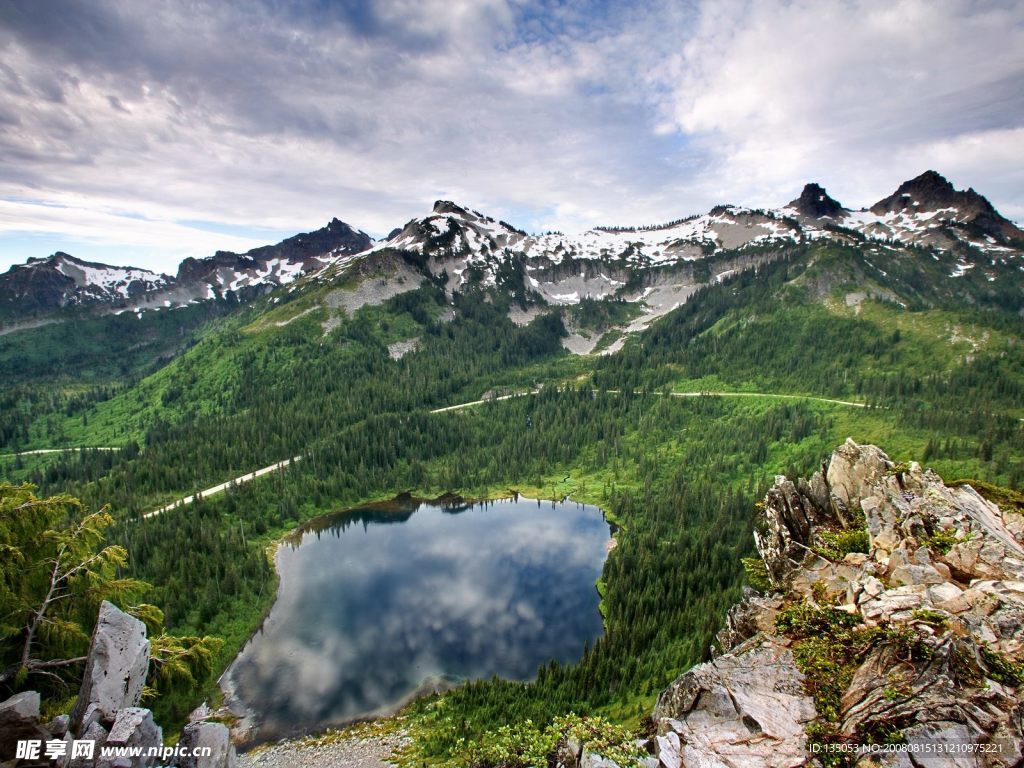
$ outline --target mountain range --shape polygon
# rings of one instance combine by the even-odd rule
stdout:
[[[429,214],[413,219],[379,242],[336,218],[322,228],[240,254],[220,250],[207,258],[186,258],[172,277],[142,269],[87,262],[62,252],[14,266],[0,277],[0,321],[9,325],[75,308],[118,313],[177,307],[231,297],[247,301],[302,278],[319,282],[336,279],[357,264],[362,272],[399,253],[405,256],[404,270],[442,279],[449,293],[476,281],[484,286],[502,283],[528,303],[567,305],[589,298],[619,298],[643,304],[642,326],[680,304],[699,286],[764,262],[765,252],[820,239],[866,247],[881,260],[910,248],[928,248],[936,258],[949,262],[951,277],[961,277],[974,269],[993,282],[1024,252],[1024,232],[972,189],[959,191],[936,171],[926,171],[867,209],[848,210],[817,184],[807,184],[800,195],[782,208],[767,210],[722,204],[705,213],[649,227],[598,227],[574,236],[558,233],[532,234],[451,201],[437,201]]]
[[[577,662],[545,665],[531,683],[483,680],[413,703],[400,722],[410,724],[414,762],[465,768],[465,745],[534,742],[530,724],[547,723],[571,710],[634,728],[661,690],[707,658],[707,649],[745,583],[769,593],[769,558],[741,565],[757,532],[751,509],[791,513],[800,557],[812,550],[802,588],[787,597],[799,714],[785,730],[797,755],[855,721],[865,700],[886,711],[910,689],[911,667],[872,661],[883,645],[906,651],[958,629],[975,612],[946,596],[987,590],[977,580],[1003,577],[969,566],[985,544],[935,493],[945,493],[912,463],[970,484],[1000,506],[1024,511],[1024,236],[974,190],[959,191],[933,171],[903,184],[870,208],[852,210],[809,183],[792,202],[769,211],[724,204],[706,213],[648,228],[598,227],[580,235],[530,233],[449,200],[377,240],[335,219],[325,228],[241,254],[184,260],[173,276],[85,262],[66,254],[31,260],[0,276],[0,480],[33,484],[43,495],[71,493],[93,510],[110,507],[111,539],[131,555],[124,575],[151,583],[166,628],[190,637],[212,635],[224,641],[198,679],[153,702],[154,721],[178,728],[202,700],[216,701],[215,683],[266,616],[278,590],[269,554],[283,536],[320,515],[387,499],[569,498],[598,506],[615,522],[614,544],[598,583],[605,634]],[[820,469],[846,437],[887,447],[891,459],[868,473],[885,485],[876,506],[849,504],[840,525],[824,517],[811,538],[803,498],[827,499],[850,483]],[[997,685],[1024,685],[1020,601],[997,616],[979,602],[992,626],[973,625],[991,644],[993,631],[1007,633],[995,655],[968,666],[955,701],[989,701]],[[855,615],[825,606],[822,558],[891,599],[900,625],[864,627],[841,643]],[[961,734],[926,694],[908,698],[886,729],[856,738],[912,739],[914,723]],[[746,703],[721,722],[749,745]],[[765,734],[783,720],[773,693],[761,698],[772,719],[754,713]],[[728,689],[749,703],[759,696],[761,672]],[[998,724],[965,723],[973,741],[996,743]],[[879,536],[872,514],[892,502],[894,524]],[[914,650],[920,679],[931,685],[936,668]],[[654,712],[697,724],[703,709]],[[907,609],[910,592],[930,595],[923,614]],[[754,625],[728,614],[727,631]]]

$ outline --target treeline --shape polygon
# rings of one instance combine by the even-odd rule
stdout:
[[[34,478],[44,489],[69,486],[92,501],[109,503],[130,515],[145,510],[176,494],[195,491],[231,476],[308,451],[310,447],[373,414],[404,413],[474,399],[495,386],[529,386],[550,375],[533,365],[565,357],[560,342],[565,332],[559,315],[546,315],[521,328],[507,319],[508,306],[482,300],[480,295],[462,295],[447,309],[441,292],[430,284],[391,300],[384,309],[366,307],[324,337],[318,315],[305,316],[280,329],[255,334],[237,327],[204,338],[195,348],[115,405],[145,421],[143,451],[134,461],[117,463],[112,471],[92,474],[85,467],[59,463]],[[418,349],[399,360],[390,359],[387,347],[391,328],[412,326],[420,334]],[[441,316],[450,309],[455,315],[453,322]]]
[[[199,503],[151,519],[121,522],[116,537],[130,552],[131,574],[157,585],[151,598],[163,604],[169,626],[179,631],[215,633],[228,640],[221,663],[225,664],[269,604],[273,579],[263,553],[265,542],[314,515],[405,490],[435,495],[451,490],[470,494],[497,488],[543,487],[555,476],[570,475],[601,484],[597,500],[626,526],[605,569],[607,632],[578,667],[545,667],[538,689],[498,682],[472,685],[454,698],[472,729],[493,728],[499,716],[604,709],[623,696],[649,697],[672,676],[702,657],[740,583],[739,557],[749,550],[752,502],[770,479],[762,465],[813,467],[824,451],[828,418],[804,404],[748,406],[713,398],[686,400],[599,393],[585,389],[545,392],[451,414],[385,414],[368,418],[315,446],[308,458],[279,473]]]

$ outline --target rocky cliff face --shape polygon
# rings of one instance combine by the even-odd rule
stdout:
[[[139,706],[149,665],[149,644],[144,623],[104,601],[101,607],[86,661],[80,693],[70,716],[61,716],[50,722],[41,722],[39,693],[23,692],[0,704],[0,766],[45,765],[60,768],[150,768],[155,765],[182,768],[235,768],[236,756],[226,726],[211,722],[193,722],[185,727],[177,745],[165,748],[162,729],[154,722],[152,712]],[[16,755],[17,742],[30,740],[45,743],[57,741],[65,743],[57,758],[50,760],[41,752],[36,760],[5,760]],[[141,757],[105,756],[101,751],[105,748],[139,748]],[[76,741],[94,742],[92,758],[75,756],[73,746]]]
[[[658,731],[649,746],[660,766],[802,766],[806,765],[1009,766],[1024,762],[1024,516],[985,500],[969,484],[953,488],[917,464],[895,464],[880,449],[847,441],[809,481],[793,482],[780,476],[765,498],[755,539],[770,585],[765,596],[751,592],[733,609],[719,638],[722,655],[685,673],[661,695],[654,713]],[[879,745],[873,757],[827,750],[871,743]],[[986,751],[963,751],[973,744]]]
[[[828,195],[825,189],[816,183],[808,183],[804,188],[800,196],[789,203],[787,207],[802,216],[813,218],[821,218],[825,217],[834,218],[843,214],[846,209],[837,201]]]

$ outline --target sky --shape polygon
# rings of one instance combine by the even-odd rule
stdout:
[[[4,0],[0,5],[0,269],[61,250],[83,258],[173,273],[182,257],[211,255],[217,249],[241,251],[323,226],[334,216],[378,238],[429,209],[435,199],[451,199],[531,231],[579,231],[595,225],[644,225],[675,219],[724,203],[777,208],[797,196],[805,182],[817,181],[848,207],[868,206],[926,169],[936,169],[960,188],[974,187],[1011,219],[1024,222],[1024,3],[957,0],[737,0],[613,2],[521,0]]]

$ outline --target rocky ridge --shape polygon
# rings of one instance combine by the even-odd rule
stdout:
[[[1024,762],[1024,516],[985,500],[970,485],[948,486],[935,474],[916,464],[895,464],[878,448],[847,441],[810,480],[791,481],[780,475],[765,498],[755,538],[768,581],[766,594],[749,593],[732,610],[719,637],[720,656],[685,673],[660,695],[654,714],[658,732],[647,745],[659,765],[668,768],[719,766],[887,765],[892,766],[1012,766]],[[829,752],[829,745],[859,745],[877,743],[875,755]]]
[[[349,255],[366,251],[374,243],[370,237],[335,218],[321,229],[292,236],[274,245],[262,246],[241,254],[219,250],[211,257],[183,259],[175,276],[157,274],[144,269],[87,262],[60,251],[47,258],[30,258],[26,264],[16,265],[0,277],[0,316],[20,318],[50,314],[66,308],[82,307],[115,312],[170,308],[232,295],[243,300],[259,296]]]
[[[20,322],[67,307],[88,306],[98,311],[135,311],[169,308],[231,296],[247,301],[304,277],[313,282],[347,284],[363,274],[382,271],[381,263],[400,255],[423,278],[441,281],[449,294],[474,285],[506,291],[524,305],[534,302],[555,306],[577,304],[583,300],[616,297],[643,306],[643,313],[625,331],[636,331],[683,303],[700,287],[762,264],[804,242],[828,240],[869,249],[874,259],[900,258],[910,246],[931,248],[934,259],[949,262],[951,279],[974,270],[994,282],[1017,272],[1017,260],[1024,249],[1024,233],[974,190],[959,191],[936,171],[927,171],[867,209],[847,210],[818,184],[808,184],[799,197],[780,209],[765,210],[722,204],[705,213],[650,227],[599,227],[571,236],[557,231],[534,235],[457,203],[439,199],[427,215],[412,219],[380,242],[334,218],[325,228],[240,254],[223,251],[204,259],[185,258],[175,276],[82,262],[62,253],[14,267],[0,278],[0,315]]]
[[[226,727],[219,723],[198,720],[188,723],[175,747],[165,747],[161,727],[154,722],[152,712],[140,705],[149,665],[150,646],[145,625],[104,600],[101,606],[85,664],[80,692],[71,713],[47,722],[40,720],[40,695],[33,691],[22,692],[0,703],[0,757],[15,755],[18,741],[62,742],[57,758],[49,759],[41,751],[37,758],[0,762],[2,768],[39,765],[61,768],[153,768],[157,766],[180,768],[235,768],[237,758]],[[141,757],[103,756],[100,751],[104,748],[141,748]],[[76,756],[72,745],[77,741],[94,742],[92,757]],[[152,748],[157,754],[147,754]]]

